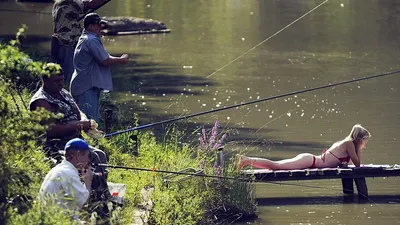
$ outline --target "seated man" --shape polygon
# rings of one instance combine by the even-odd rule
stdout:
[[[48,204],[55,203],[60,207],[77,219],[77,212],[79,212],[86,201],[88,200],[91,187],[93,173],[90,169],[89,158],[90,149],[88,143],[81,139],[75,138],[66,143],[65,150],[65,160],[51,169],[46,176],[41,186],[39,194],[40,200],[42,204]],[[81,181],[80,176],[81,174],[84,184]]]
[[[44,66],[44,70],[48,71],[49,76],[42,76],[42,85],[31,99],[29,106],[30,110],[35,110],[40,107],[56,114],[62,113],[63,117],[53,121],[45,121],[50,125],[46,135],[47,135],[44,148],[48,157],[52,157],[59,155],[59,150],[63,150],[67,142],[74,138],[82,138],[81,131],[88,132],[91,128],[91,123],[80,110],[74,101],[70,93],[63,88],[64,82],[64,77],[62,69],[58,64],[49,63]],[[94,176],[92,184],[92,191],[91,195],[94,201],[107,200],[111,197],[108,188],[106,180],[107,176],[106,171],[101,167],[97,167],[95,170],[96,174],[101,174],[104,176]],[[102,151],[89,146],[91,150],[89,155],[91,163],[107,163],[107,159],[106,154]]]

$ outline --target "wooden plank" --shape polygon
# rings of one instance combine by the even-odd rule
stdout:
[[[284,179],[290,176],[290,174],[289,170],[283,170],[279,171],[274,171],[275,177],[275,178],[279,179],[278,178]]]
[[[291,177],[293,177],[306,176],[306,171],[304,170],[290,170],[289,172]]]
[[[357,178],[376,177],[385,177],[400,176],[400,167],[391,167],[387,165],[370,165],[372,166],[354,167],[354,166],[346,168],[331,168],[315,169],[293,170],[282,170],[274,171],[265,169],[245,170],[241,172],[245,175],[254,175],[256,179],[255,182],[281,181],[300,180],[327,179]]]

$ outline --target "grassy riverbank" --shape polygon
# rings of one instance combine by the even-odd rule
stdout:
[[[224,169],[219,165],[217,150],[227,138],[224,131],[218,130],[218,122],[212,130],[187,131],[193,133],[192,139],[182,143],[181,137],[186,134],[172,125],[166,131],[162,141],[157,141],[155,137],[150,131],[137,134],[138,142],[131,141],[130,132],[107,139],[97,140],[86,137],[90,144],[103,150],[110,156],[109,164],[140,168],[145,168],[153,171],[110,169],[109,182],[127,184],[127,190],[124,207],[112,211],[111,224],[131,224],[134,209],[141,201],[141,191],[146,187],[155,188],[151,197],[154,205],[150,213],[150,224],[210,224],[233,221],[243,215],[255,215],[256,209],[253,193],[252,184],[219,178],[191,177],[181,180],[184,176],[177,176],[168,183],[164,182],[167,173],[160,173],[156,170],[179,171],[189,167],[195,170],[202,170],[204,174],[220,176],[237,176],[231,159],[227,159]],[[41,69],[43,62],[37,61],[32,61],[30,56],[20,51],[18,40],[7,44],[1,44],[0,49],[0,124],[1,128],[0,135],[1,140],[0,149],[0,180],[2,184],[0,194],[0,220],[12,224],[71,224],[70,218],[64,215],[56,208],[45,208],[37,203],[37,194],[44,177],[50,168],[50,164],[44,160],[44,155],[38,137],[43,135],[46,127],[40,125],[38,121],[55,116],[43,111],[39,112],[30,112],[26,108],[38,78],[45,73]],[[94,224],[98,224],[92,215],[83,212],[82,217]],[[136,157],[133,150],[139,142],[139,153]],[[132,114],[132,123],[137,122]],[[113,129],[123,128],[114,125]]]

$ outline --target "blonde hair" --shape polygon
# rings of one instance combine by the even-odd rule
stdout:
[[[355,124],[357,125],[354,125],[350,133],[347,137],[346,139],[349,139],[353,141],[358,142],[364,139],[369,139],[371,136],[370,132],[359,124]]]

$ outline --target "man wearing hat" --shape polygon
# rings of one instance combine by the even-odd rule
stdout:
[[[65,149],[65,158],[62,162],[51,169],[46,176],[41,186],[39,194],[41,202],[46,203],[54,201],[62,208],[73,213],[76,218],[76,213],[80,210],[86,201],[88,200],[91,189],[93,174],[91,169],[89,156],[90,152],[90,148],[87,142],[78,138],[74,138],[67,142]],[[81,181],[80,174],[82,178],[83,184]]]
[[[89,118],[99,122],[100,116],[100,93],[105,92],[112,91],[113,87],[111,75],[110,66],[116,64],[126,64],[128,61],[128,54],[123,54],[122,56],[118,57],[111,56],[105,49],[101,41],[101,25],[102,21],[99,15],[95,13],[88,13],[84,19],[84,30],[78,41],[78,43],[75,49],[73,61],[75,69],[71,79],[70,90],[72,95],[80,108]]]
[[[65,85],[69,86],[72,74],[74,70],[73,59],[74,50],[77,43],[78,39],[82,32],[82,22],[78,19],[90,10],[94,10],[100,6],[105,4],[106,0],[55,0],[52,11],[53,23],[53,31],[51,49],[52,55],[54,59],[63,69],[65,73]]]

